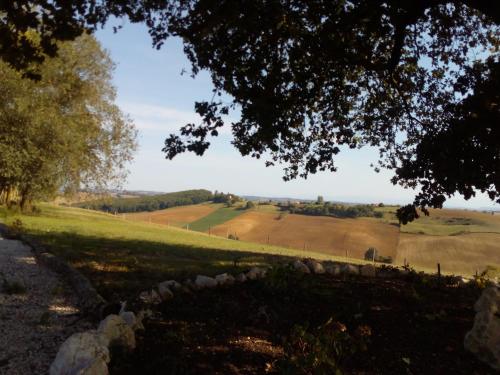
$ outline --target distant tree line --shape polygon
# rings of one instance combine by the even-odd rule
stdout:
[[[379,218],[383,217],[383,213],[375,210],[372,205],[349,205],[335,204],[328,202],[324,202],[319,199],[316,203],[290,205],[286,206],[282,205],[280,209],[289,211],[289,213],[316,216],[330,216],[340,218],[374,217]],[[317,203],[321,201],[322,203]]]
[[[208,201],[214,201],[215,195],[210,191],[202,189],[197,189],[150,196],[145,196],[134,198],[113,198],[101,199],[93,201],[76,204],[75,206],[83,208],[115,213],[123,213],[147,211],[153,211],[178,206],[196,204]]]
[[[213,195],[214,196],[210,199],[215,203],[223,203],[229,206],[231,206],[235,203],[241,200],[241,198],[234,194],[228,193],[219,192],[216,190]]]

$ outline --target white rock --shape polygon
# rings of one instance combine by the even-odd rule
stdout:
[[[136,344],[135,341],[135,335],[133,330],[121,317],[117,315],[111,314],[101,321],[98,328],[98,332],[102,334],[107,340],[110,346],[120,346],[130,350],[134,349]]]
[[[376,267],[370,264],[366,264],[360,267],[360,273],[362,276],[369,277],[376,277]]]
[[[212,288],[217,286],[217,282],[214,278],[202,275],[198,275],[195,280],[195,284],[197,288],[201,289],[206,288]]]
[[[151,304],[152,303],[151,299],[151,295],[149,291],[141,291],[139,295],[139,299],[143,302],[147,304]]]
[[[489,311],[493,314],[500,310],[500,293],[497,287],[487,287],[482,293],[480,297],[476,302],[473,309],[477,312],[485,311]]]
[[[134,331],[141,328],[143,329],[142,322],[142,317],[139,321],[139,315],[136,316],[134,312],[128,311],[121,311],[119,315],[127,324],[127,325],[133,329]]]
[[[150,291],[144,291],[139,294],[139,299],[145,303],[148,304],[157,304],[161,303],[162,300],[159,294],[153,289]]]
[[[265,277],[267,273],[267,270],[263,268],[259,267],[252,267],[246,274],[247,279],[254,280]]]
[[[230,285],[234,283],[235,279],[232,275],[225,273],[215,276],[215,278],[216,282],[217,280],[218,285]]]
[[[136,317],[134,312],[128,311],[120,311],[119,315],[125,322],[128,326],[132,328],[136,323]]]
[[[162,300],[160,296],[156,290],[152,289],[150,294],[151,298],[152,305],[153,304],[158,304],[162,302]]]
[[[305,263],[308,267],[312,273],[319,274],[321,274],[325,273],[325,270],[322,264],[319,262],[313,259],[307,259]]]
[[[100,358],[96,358],[84,369],[81,370],[76,373],[79,375],[107,375],[109,374],[108,367],[106,362]]]
[[[241,273],[237,275],[235,279],[238,282],[245,282],[247,279],[246,275],[243,273]]]
[[[165,301],[172,299],[174,296],[174,295],[170,288],[171,286],[172,285],[168,282],[170,281],[166,281],[158,284],[158,292],[162,300]]]
[[[295,270],[299,272],[307,274],[311,273],[310,269],[308,268],[306,264],[299,260],[295,260],[292,265]]]
[[[464,344],[465,348],[476,355],[480,360],[487,363],[496,370],[500,370],[500,318],[497,313],[500,302],[500,293],[496,287],[491,287],[484,290],[474,307],[477,312],[474,320],[474,324],[472,328],[465,337]]]
[[[186,289],[190,291],[196,290],[197,288],[195,284],[191,279],[188,279],[183,282],[183,287],[185,291]]]
[[[335,276],[337,276],[341,274],[341,269],[340,265],[336,264],[327,264],[325,267],[325,271],[329,274],[331,274]]]
[[[168,287],[169,287],[169,289],[173,291],[182,289],[182,284],[178,282],[175,280],[169,280],[161,283]]]
[[[107,364],[110,360],[109,351],[107,345],[107,340],[99,333],[95,331],[88,331],[86,332],[73,334],[62,344],[53,363],[52,363],[49,371],[50,375],[71,375],[76,374],[95,375],[99,374],[104,375],[108,375]],[[102,372],[95,372],[98,370]]]
[[[342,269],[343,273],[350,275],[358,275],[359,273],[359,267],[351,264],[345,264]]]

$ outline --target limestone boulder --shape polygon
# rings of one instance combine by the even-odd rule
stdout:
[[[188,279],[184,281],[182,285],[183,285],[183,291],[188,292],[194,291],[197,289],[196,284],[190,279]]]
[[[292,265],[295,270],[302,273],[309,274],[311,273],[311,271],[307,265],[301,261],[299,260],[295,260]]]
[[[313,259],[307,259],[305,263],[308,268],[309,268],[311,272],[317,274],[321,274],[325,273],[325,270],[322,264],[322,263],[319,262]]]
[[[497,287],[487,287],[483,292],[480,297],[476,302],[473,309],[477,312],[486,311],[491,312],[489,313],[494,314],[500,310],[500,292]]]
[[[500,294],[498,288],[494,286],[484,290],[481,296],[476,303],[474,307],[477,312],[474,321],[472,329],[466,334],[464,342],[464,347],[469,351],[476,355],[477,358],[490,365],[493,369],[500,370],[500,317],[498,314],[500,302]]]
[[[235,279],[236,281],[241,283],[246,281],[247,279],[246,275],[243,273],[241,273],[237,275]]]
[[[174,294],[171,290],[171,284],[169,281],[165,281],[158,284],[158,292],[162,300],[163,301],[167,301],[173,298]]]
[[[262,278],[266,276],[267,272],[267,270],[263,268],[259,267],[252,267],[246,274],[247,279],[254,280]]]
[[[347,275],[359,275],[359,267],[355,265],[351,264],[345,264],[342,268],[342,272]]]
[[[360,274],[365,277],[376,277],[377,273],[376,267],[374,265],[368,264],[364,264],[366,265],[361,266],[359,270]]]
[[[230,285],[234,284],[235,280],[235,279],[232,275],[227,273],[223,273],[215,276],[215,280],[216,280],[218,285]]]
[[[135,335],[133,329],[127,324],[123,318],[117,315],[111,314],[101,321],[98,328],[98,332],[105,338],[110,346],[117,346],[122,347],[126,349],[131,350],[135,349],[136,344],[135,339]]]
[[[181,290],[183,285],[175,280],[168,280],[161,283],[168,287],[171,291]]]
[[[88,331],[86,332],[73,334],[62,344],[53,362],[50,367],[49,375],[108,375],[107,363],[109,363],[110,359],[109,351],[107,345],[107,340],[103,335],[96,331]]]
[[[144,310],[141,310],[137,315],[133,312],[129,311],[124,311],[120,312],[119,316],[125,321],[128,326],[132,328],[133,332],[140,329],[144,329],[142,322],[144,318],[145,314]]]
[[[139,294],[139,299],[146,304],[157,304],[161,303],[162,300],[160,296],[156,290],[152,289],[151,291],[144,291]]]
[[[328,264],[324,266],[326,273],[336,276],[337,276],[341,274],[341,266],[337,264]]]
[[[217,282],[214,278],[202,275],[198,275],[195,280],[194,285],[199,289],[209,288],[213,288],[217,286]]]

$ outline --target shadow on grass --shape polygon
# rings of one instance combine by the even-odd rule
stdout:
[[[68,262],[90,279],[94,286],[104,298],[128,297],[162,281],[169,279],[183,280],[201,274],[212,276],[220,273],[229,272],[235,273],[243,271],[254,265],[266,265],[289,260],[286,256],[239,251],[211,249],[186,245],[173,245],[151,241],[116,239],[78,234],[71,232],[29,232],[51,252]]]

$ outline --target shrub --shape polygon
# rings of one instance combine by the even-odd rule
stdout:
[[[364,259],[367,260],[371,261],[376,259],[377,257],[377,255],[378,251],[373,247],[371,247],[365,252]]]
[[[349,334],[345,325],[330,318],[327,322],[314,330],[310,330],[307,325],[303,326],[299,325],[294,326],[289,336],[284,343],[284,358],[277,363],[278,370],[282,373],[287,374],[315,374],[319,375],[336,374],[342,374],[342,363],[344,359],[359,351],[365,351],[371,332],[370,328],[366,326],[361,326],[357,328],[354,334]]]
[[[228,239],[235,240],[239,240],[239,237],[234,234],[233,236],[233,234],[229,234],[228,237]]]
[[[24,229],[24,225],[21,219],[15,219],[8,227],[8,236],[11,237],[16,237],[23,233]]]
[[[255,206],[254,202],[250,201],[247,201],[245,207],[247,209],[251,209],[255,207]]]

